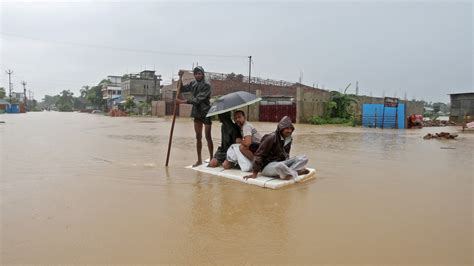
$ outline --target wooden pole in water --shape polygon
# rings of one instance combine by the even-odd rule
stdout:
[[[167,152],[167,154],[165,166],[168,167],[170,154],[172,142],[173,135],[176,117],[177,105],[177,100],[179,96],[181,87],[182,85],[182,76],[180,76],[178,81],[177,84],[177,88],[176,97],[174,102],[173,113],[172,125],[170,130],[169,141]]]

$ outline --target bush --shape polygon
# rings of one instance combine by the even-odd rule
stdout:
[[[330,124],[347,124],[354,125],[354,119],[350,118],[342,118],[338,117],[332,118],[326,118],[317,116],[313,116],[307,121],[311,124],[319,125]]]
[[[311,116],[313,117],[309,118],[308,122],[311,124],[320,125],[327,124],[327,123],[326,119],[318,116]]]

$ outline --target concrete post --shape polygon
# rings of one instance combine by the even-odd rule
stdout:
[[[259,112],[260,102],[258,102],[250,107],[249,112],[249,117],[251,120],[252,121],[259,121]],[[256,91],[256,95],[257,97],[261,97],[261,90],[257,89]]]
[[[302,123],[300,122],[304,121],[304,115],[303,108],[304,108],[303,104],[304,92],[303,88],[302,88],[298,86],[296,92],[296,123]]]

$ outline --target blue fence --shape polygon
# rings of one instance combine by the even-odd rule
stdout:
[[[362,109],[362,125],[365,127],[394,128],[405,129],[405,104],[399,104],[398,107],[385,107],[384,104],[363,104]]]
[[[9,113],[20,113],[20,108],[18,104],[11,104],[7,107],[6,112]]]

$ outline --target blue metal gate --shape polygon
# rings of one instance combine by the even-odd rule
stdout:
[[[394,128],[405,129],[405,104],[398,104],[398,107],[387,107],[382,104],[363,104],[362,109],[362,125],[365,127]]]

